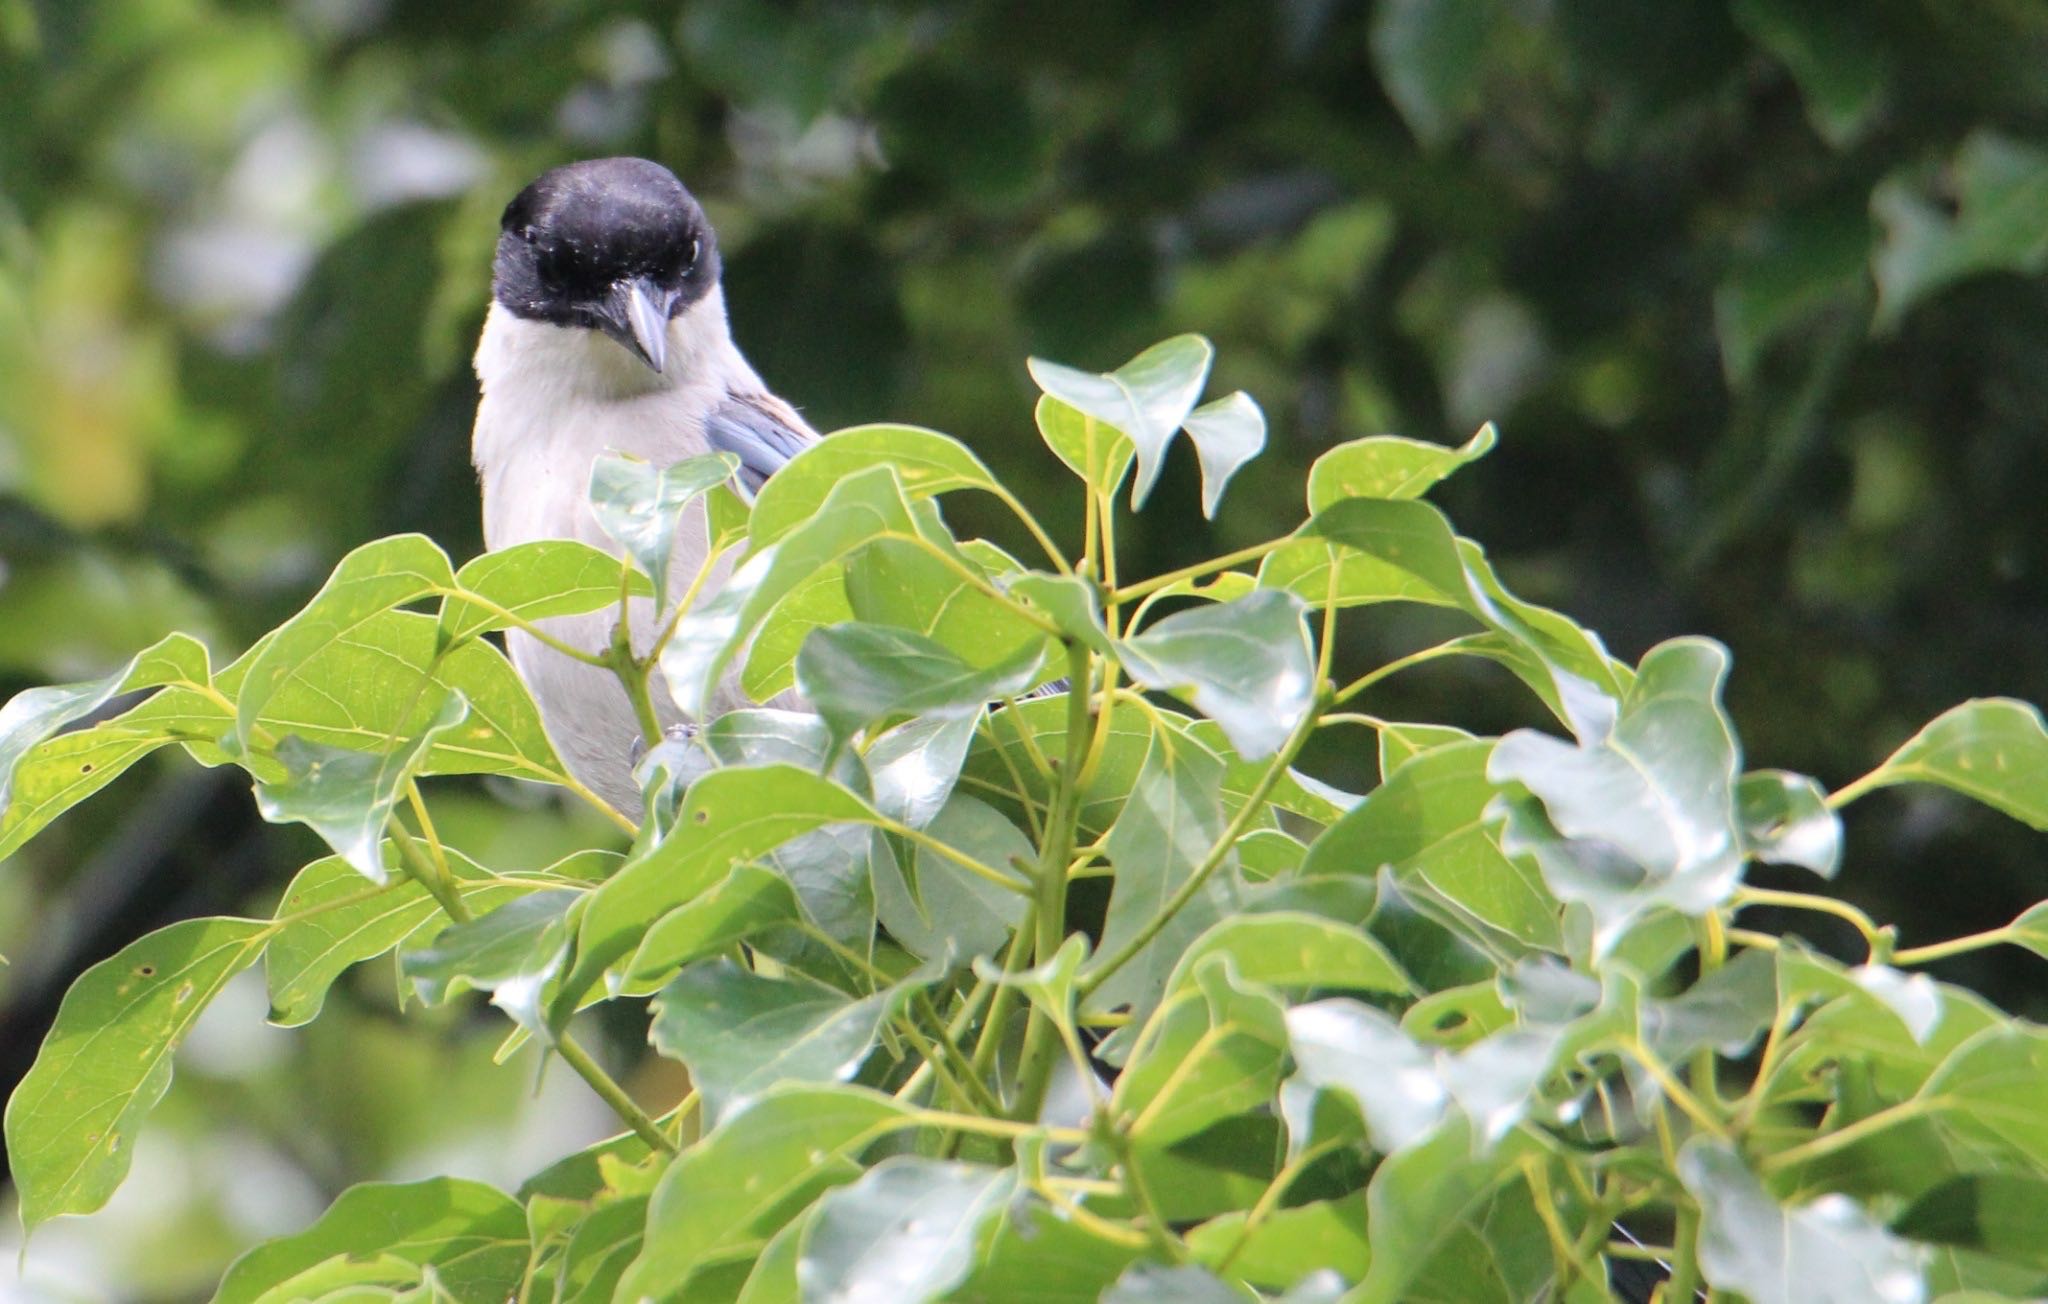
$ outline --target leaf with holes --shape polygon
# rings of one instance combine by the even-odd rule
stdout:
[[[173,1051],[209,1003],[235,975],[256,961],[271,933],[271,925],[254,920],[209,918],[184,921],[151,933],[86,971],[67,991],[34,1063],[8,1100],[4,1134],[24,1225],[31,1228],[59,1214],[86,1213],[101,1208],[126,1176],[139,1127],[170,1085]]]

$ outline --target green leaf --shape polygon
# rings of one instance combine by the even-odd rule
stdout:
[[[1232,1268],[1250,1282],[1266,1290],[1284,1290],[1300,1282],[1311,1265],[1355,1281],[1363,1277],[1370,1261],[1365,1202],[1357,1199],[1316,1201],[1274,1211],[1246,1235],[1247,1214],[1240,1212],[1226,1214],[1194,1228],[1184,1237],[1196,1261],[1213,1268],[1228,1254]]]
[[[1896,1301],[1907,1304],[1924,1299],[1923,1252],[1891,1235],[1845,1195],[1828,1195],[1796,1207],[1780,1206],[1727,1144],[1695,1136],[1679,1154],[1678,1173],[1701,1206],[1699,1254],[1703,1275],[1716,1289],[1740,1292],[1755,1304],[1808,1304],[1815,1299]]]
[[[645,1195],[632,1195],[600,1206],[575,1229],[556,1269],[555,1299],[561,1304],[606,1304],[615,1298],[623,1277],[643,1249],[646,1215],[651,1200]]]
[[[2048,152],[1979,127],[1963,143],[1944,172],[1941,189],[1948,201],[1929,195],[1905,175],[1889,176],[1872,191],[1870,210],[1883,231],[1870,259],[1878,290],[1876,329],[1892,331],[1916,303],[1963,278],[2003,270],[2033,276],[2048,267],[2048,229],[2038,219],[2048,200]]]
[[[1562,1040],[1557,1030],[1517,1027],[1492,1035],[1454,1054],[1418,1043],[1382,1012],[1345,997],[1291,1007],[1285,1017],[1301,1085],[1309,1088],[1341,1090],[1357,1103],[1377,1148],[1390,1155],[1424,1140],[1457,1111],[1470,1120],[1483,1145],[1495,1144],[1521,1121],[1533,1092],[1549,1070]]]
[[[2048,1116],[2040,1108],[2040,1084],[2048,1078],[2048,1033],[2032,1026],[2010,1025],[1988,1029],[1957,1048],[1923,1084],[1917,1096],[1943,1103],[1937,1122],[1943,1132],[1965,1143],[1971,1150],[2018,1156],[2036,1168],[2048,1167]]]
[[[1163,1006],[1147,1022],[1118,1081],[1110,1104],[1113,1114],[1128,1121],[1125,1134],[1147,1148],[1165,1147],[1198,1133],[1219,1120],[1260,1107],[1273,1099],[1288,1048],[1288,1033],[1282,1006],[1268,991],[1243,987],[1232,973],[1229,959],[1214,958],[1195,972],[1194,983]]]
[[[568,912],[585,894],[561,889],[536,892],[516,898],[472,920],[455,923],[440,932],[428,948],[403,953],[400,970],[428,1005],[440,1004],[464,989],[491,992],[492,1001],[528,1031],[542,1031],[539,1002],[541,985],[558,971],[567,953],[572,924]]]
[[[439,638],[445,646],[518,623],[600,610],[619,602],[622,588],[633,597],[651,597],[654,591],[643,575],[627,570],[617,558],[585,543],[567,540],[535,540],[482,554],[464,565],[455,575],[455,586],[462,592],[487,600],[490,606],[452,594],[444,598],[439,620]]]
[[[1059,1028],[1070,1033],[1075,1031],[1074,1016],[1078,977],[1089,953],[1088,937],[1077,933],[1068,936],[1051,958],[1035,966],[1015,971],[1005,971],[985,958],[975,959],[973,970],[978,978],[1018,989]]]
[[[229,711],[203,691],[211,679],[205,648],[187,635],[173,634],[137,655],[121,670],[92,683],[25,689],[0,708],[0,856],[9,855],[64,812],[110,782],[146,754],[184,737],[214,739],[233,725]],[[65,726],[95,711],[116,695],[154,685],[171,685],[127,712],[84,729],[59,734]]]
[[[981,1226],[1001,1209],[1018,1184],[1014,1171],[904,1155],[884,1160],[854,1183],[828,1192],[803,1247],[797,1273],[806,1299],[881,1300],[917,1304],[939,1298],[965,1278],[974,1261]]]
[[[1120,658],[1133,679],[1147,687],[1178,693],[1221,726],[1237,752],[1247,760],[1257,761],[1276,752],[1316,700],[1315,653],[1303,621],[1304,603],[1291,593],[1267,590],[1234,602],[1190,608],[1170,615],[1117,646]]]
[[[657,1185],[647,1210],[645,1247],[619,1286],[622,1299],[685,1300],[689,1277],[697,1268],[736,1252],[751,1253],[826,1190],[861,1174],[855,1159],[870,1144],[912,1116],[908,1108],[883,1095],[854,1087],[788,1084],[736,1107],[703,1139],[671,1163]]]
[[[632,953],[653,921],[714,887],[739,863],[761,857],[799,835],[834,823],[872,823],[877,816],[857,796],[830,780],[786,764],[715,770],[692,783],[670,835],[633,858],[591,895],[579,928],[574,966],[562,986],[554,1014],[563,1018],[609,967]]]
[[[1225,822],[1218,794],[1222,765],[1218,757],[1193,740],[1166,730],[1156,730],[1125,807],[1105,839],[1104,849],[1116,872],[1096,959],[1116,955],[1158,915],[1167,901],[1189,881],[1219,843]],[[1142,1023],[1158,1001],[1179,955],[1197,936],[1226,914],[1234,886],[1234,853],[1224,850],[1224,858],[1205,886],[1133,957],[1090,994],[1089,1009],[1106,1010],[1129,1004],[1134,1023]]]
[[[1858,305],[1867,293],[1870,222],[1866,195],[1860,189],[1761,216],[1746,233],[1713,297],[1714,323],[1722,355],[1723,370],[1733,390],[1750,389],[1759,365],[1774,342],[1831,310],[1868,312]]]
[[[1307,506],[1312,515],[1349,498],[1400,500],[1417,498],[1456,471],[1492,451],[1498,441],[1495,427],[1487,422],[1464,444],[1455,448],[1393,435],[1367,437],[1340,444],[1317,457],[1310,469],[1307,484]]]
[[[28,753],[62,728],[94,711],[118,694],[166,684],[205,686],[212,679],[205,647],[187,635],[174,633],[134,656],[123,668],[98,680],[68,685],[30,688],[15,695],[0,710],[0,806],[10,806],[15,799],[14,775]]]
[[[744,864],[735,867],[725,880],[693,900],[666,913],[648,929],[626,969],[629,989],[639,989],[683,965],[715,954],[768,929],[801,919],[797,898],[785,879],[759,866]]]
[[[1967,795],[2039,830],[2048,830],[2048,734],[2038,707],[2012,699],[1994,698],[1968,701],[1937,717],[1890,757],[1861,784],[1871,788],[1909,782],[1933,783]]]
[[[1425,148],[1440,148],[1478,111],[1490,46],[1506,14],[1497,0],[1389,0],[1375,8],[1370,37],[1374,66],[1386,93]]]
[[[1562,944],[1558,903],[1528,863],[1505,854],[1490,827],[1489,807],[1499,790],[1486,769],[1496,744],[1489,740],[1467,739],[1443,743],[1413,757],[1312,843],[1301,873],[1307,876],[1346,874],[1372,875],[1387,865],[1403,880],[1418,878],[1443,898],[1488,928],[1498,930],[1524,945],[1559,950]]]
[[[1256,1304],[1257,1295],[1241,1285],[1228,1284],[1203,1267],[1192,1265],[1166,1265],[1150,1262],[1132,1264],[1101,1297],[1101,1304]]]
[[[749,1272],[736,1304],[801,1304],[801,1289],[798,1273],[802,1245],[817,1217],[818,1206],[814,1205],[801,1216],[787,1225],[770,1238]]]
[[[1807,776],[1772,769],[1744,774],[1736,785],[1737,812],[1746,851],[1763,862],[1801,866],[1830,879],[1839,868],[1842,838],[1840,820],[1826,804],[1826,794],[1817,782]]]
[[[848,621],[854,614],[847,598],[844,570],[830,564],[814,572],[775,604],[761,623],[747,652],[740,683],[743,691],[754,701],[766,701],[794,687],[796,662],[804,643],[815,630]],[[854,553],[856,559],[872,549]]]
[[[686,507],[697,497],[730,479],[739,468],[739,459],[730,453],[714,452],[688,458],[663,468],[634,457],[607,452],[597,457],[592,464],[588,496],[593,515],[603,532],[621,547],[651,579],[658,607],[666,607],[671,589],[669,576],[677,531]]]
[[[310,652],[269,698],[260,725],[273,735],[294,734],[311,743],[364,752],[381,751],[428,728],[452,691],[469,701],[469,717],[461,728],[439,737],[423,763],[424,774],[499,773],[551,783],[563,782],[566,774],[541,725],[537,707],[505,655],[487,640],[472,640],[445,650],[438,645],[435,618],[411,612],[385,611],[367,616],[346,634]],[[272,778],[267,759],[238,757],[262,779]]]
[[[1892,1224],[1891,1231],[1911,1240],[1978,1250],[2042,1271],[2048,1271],[2048,1178],[2036,1173],[1977,1173],[1955,1176],[1920,1194]]]
[[[1134,458],[1136,448],[1120,429],[1087,415],[1050,394],[1042,395],[1035,406],[1035,421],[1042,438],[1055,455],[1087,484],[1099,487],[1106,496],[1114,497]]]
[[[1399,767],[1415,756],[1438,747],[1470,740],[1475,736],[1466,730],[1450,726],[1399,722],[1387,722],[1378,729],[1379,770],[1382,781],[1389,780]]]
[[[1021,922],[1027,906],[1025,898],[971,872],[922,843],[915,849],[915,881],[907,881],[892,856],[877,862],[874,886],[877,914],[892,938],[917,958],[959,963],[997,951]],[[1010,869],[1017,860],[1032,864],[1035,853],[1027,837],[997,811],[975,798],[955,794],[925,830],[929,835],[989,866]]]
[[[848,737],[865,727],[897,715],[913,715],[947,719],[978,715],[985,702],[1013,697],[1029,689],[1038,679],[1046,650],[1043,644],[1027,647],[1004,663],[978,668],[933,639],[909,630],[854,622],[811,631],[796,659],[796,686],[839,737]]]
[[[862,759],[870,775],[875,808],[882,814],[912,828],[924,829],[945,805],[953,791],[976,734],[979,716],[963,716],[951,719],[913,719],[882,734],[869,744]]]
[[[1140,508],[1156,482],[1168,443],[1189,418],[1206,383],[1215,350],[1206,338],[1186,333],[1150,347],[1111,373],[1093,374],[1032,357],[1027,364],[1034,381],[1048,395],[1124,434],[1135,448],[1137,467],[1131,502],[1133,510]],[[1114,491],[1114,484],[1105,482],[1097,486],[1107,493]]]
[[[1039,572],[1028,572],[1010,579],[1008,592],[1038,609],[1063,631],[1096,652],[1114,656],[1114,647],[1105,628],[1100,595],[1090,581],[1079,575],[1056,576]]]
[[[1888,51],[1878,27],[1850,10],[1786,0],[1734,0],[1729,13],[1745,32],[1784,64],[1799,87],[1809,120],[1822,138],[1837,149],[1848,148],[1864,135],[1878,114],[1892,70]]]
[[[850,1080],[873,1047],[883,1024],[924,980],[913,979],[859,999],[802,978],[765,978],[723,957],[687,967],[656,996],[650,1039],[658,1051],[687,1065],[710,1118],[715,1118],[779,1082],[826,1082]]]
[[[1045,634],[1009,606],[971,583],[926,548],[900,540],[881,540],[858,551],[845,569],[843,591],[853,618],[873,624],[897,626],[929,637],[975,667],[1001,664],[1017,656],[1026,646],[1043,643]],[[989,574],[963,550],[959,557],[972,571]]]
[[[125,1178],[139,1127],[170,1085],[173,1051],[204,1009],[233,976],[255,962],[270,934],[268,924],[250,920],[208,918],[182,921],[145,936],[87,970],[69,987],[33,1064],[7,1102],[4,1135],[23,1222],[28,1230],[59,1214],[88,1213],[101,1207]]]
[[[841,482],[882,464],[893,469],[906,497],[915,500],[961,489],[979,489],[1000,494],[1000,485],[983,462],[961,442],[936,431],[907,425],[875,424],[843,429],[807,448],[773,476],[757,495],[749,531],[756,550],[785,537],[826,510],[824,505]]]
[[[1239,980],[1281,989],[1344,989],[1413,994],[1413,984],[1379,943],[1359,929],[1301,912],[1278,911],[1226,918],[1201,935],[1182,955],[1167,984],[1169,995],[1188,989],[1201,965],[1217,956],[1228,957]]]
[[[407,782],[420,772],[427,752],[437,737],[458,730],[469,712],[464,698],[451,694],[425,731],[384,755],[344,750],[291,737],[279,743],[276,755],[287,771],[283,782],[258,784],[255,794],[259,811],[269,823],[306,823],[360,873],[378,885],[388,881],[381,850],[385,828]]]
[[[1371,1261],[1366,1274],[1346,1299],[1357,1304],[1391,1304],[1412,1298],[1410,1287],[1446,1252],[1477,1250],[1466,1262],[1494,1280],[1494,1290],[1479,1294],[1425,1295],[1421,1298],[1459,1299],[1522,1298],[1504,1289],[1509,1273],[1503,1272],[1487,1220],[1497,1194],[1515,1171],[1516,1154],[1530,1147],[1517,1136],[1488,1151],[1475,1145],[1471,1125],[1454,1120],[1425,1142],[1388,1157],[1375,1170],[1366,1192],[1367,1222],[1371,1237]],[[1539,1247],[1547,1270],[1550,1250],[1539,1239]]]
[[[1314,606],[1332,601],[1323,568],[1337,566],[1336,605],[1408,599],[1461,609],[1499,636],[1504,645],[1490,651],[1475,643],[1475,653],[1495,655],[1533,686],[1580,739],[1598,739],[1611,727],[1615,698],[1625,682],[1596,640],[1558,614],[1516,600],[1501,586],[1480,550],[1456,538],[1440,511],[1419,500],[1343,499],[1316,514],[1290,543],[1268,556],[1260,571],[1260,586],[1286,588]],[[1340,546],[1334,556],[1321,540]]]
[[[380,1254],[432,1269],[446,1293],[465,1304],[497,1304],[518,1291],[528,1252],[525,1212],[512,1198],[482,1183],[449,1178],[435,1178],[413,1183],[364,1183],[346,1189],[317,1221],[300,1233],[266,1242],[237,1258],[222,1280],[213,1304],[251,1304],[273,1287],[340,1254],[355,1258]]]
[[[1096,1300],[1138,1254],[1130,1247],[1079,1226],[1038,1203],[1017,1201],[994,1227],[989,1246],[967,1280],[948,1298],[959,1304],[1067,1304],[1074,1300]]]
[[[746,560],[716,594],[695,604],[679,623],[659,662],[676,705],[690,718],[705,718],[713,690],[733,656],[775,605],[823,568],[882,535],[914,536],[909,503],[893,469],[876,465],[841,478],[812,517]]]
[[[378,890],[366,887],[361,874],[343,858],[334,855],[311,863],[297,874],[276,907],[277,931],[264,953],[271,1023],[292,1028],[309,1022],[319,1013],[329,988],[342,972],[354,964],[388,952],[438,916],[441,907],[418,881],[405,876]],[[547,885],[543,878],[524,883],[490,873],[450,849],[447,853],[457,892],[473,910],[488,910],[497,903]],[[604,862],[616,859],[607,853],[584,853],[578,858]]]
[[[1202,500],[1204,518],[1213,519],[1230,479],[1240,467],[1257,455],[1264,448],[1268,425],[1261,407],[1241,389],[1197,408],[1186,417],[1183,426],[1195,446],[1202,475]]]
[[[367,620],[392,609],[453,587],[455,576],[446,554],[430,540],[416,533],[377,540],[348,553],[306,607],[270,635],[248,662],[238,694],[236,727],[239,739],[246,748],[258,723],[263,720],[273,695],[302,672],[307,662],[339,642],[349,639]]]
[[[1521,782],[1542,804],[1507,801],[1503,846],[1512,854],[1534,854],[1555,897],[1587,905],[1595,921],[1594,953],[1608,953],[1629,922],[1661,905],[1695,916],[1725,901],[1741,879],[1743,847],[1733,808],[1738,746],[1719,699],[1729,660],[1719,644],[1697,638],[1667,641],[1646,654],[1609,736],[1577,747],[1526,729],[1504,737],[1493,751],[1487,774],[1496,782]]]

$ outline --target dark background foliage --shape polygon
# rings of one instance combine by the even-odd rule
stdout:
[[[1720,637],[1737,657],[1729,701],[1756,763],[1852,779],[1933,714],[1973,694],[2048,698],[2048,512],[2048,76],[2048,11],[2026,0],[1286,0],[1282,3],[911,5],[345,0],[0,0],[0,670],[11,687],[96,674],[170,627],[202,633],[224,657],[296,606],[346,547],[386,532],[423,529],[462,557],[477,549],[467,358],[482,314],[498,208],[534,172],[571,157],[639,153],[672,165],[705,201],[723,237],[736,334],[765,375],[823,428],[893,418],[963,437],[1052,522],[1079,528],[1080,494],[1031,433],[1026,353],[1104,369],[1166,334],[1199,330],[1218,343],[1217,389],[1249,388],[1272,417],[1272,449],[1240,477],[1220,522],[1202,523],[1187,453],[1128,532],[1132,569],[1160,569],[1291,527],[1306,464],[1335,442],[1383,431],[1454,443],[1494,419],[1501,448],[1448,489],[1445,506],[1528,597],[1571,611],[1626,657],[1681,631]],[[173,762],[148,768],[20,854],[0,878],[0,1070],[19,1075],[70,973],[151,924],[273,893],[310,848],[254,821],[245,792]],[[488,1056],[460,1036],[407,1060],[376,993],[263,1071],[217,1075],[256,1104],[243,1123],[319,1189],[404,1166],[406,1086],[333,1083],[334,1064],[399,1064],[382,1076],[423,1083]],[[1925,940],[2000,924],[2039,896],[2036,842],[1988,811],[1919,792],[1858,807],[1841,891]],[[1390,683],[1370,709],[1494,730],[1535,719],[1507,678],[1435,665]],[[480,795],[457,839],[541,860],[555,815],[503,809]],[[1384,658],[1439,629],[1430,616],[1359,613],[1351,655]],[[2036,1014],[2045,989],[2028,960],[1953,972]],[[223,1212],[181,1241],[193,1281],[249,1231]],[[292,1126],[262,1117],[279,1074],[313,1106]],[[1367,756],[1312,756],[1333,781],[1369,783]],[[130,1290],[176,1294],[188,1278],[158,1264]]]

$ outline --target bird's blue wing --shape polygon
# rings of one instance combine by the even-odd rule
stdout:
[[[770,394],[732,395],[705,418],[705,436],[710,449],[734,454],[740,461],[737,484],[749,498],[763,486],[770,476],[820,438],[788,404]]]

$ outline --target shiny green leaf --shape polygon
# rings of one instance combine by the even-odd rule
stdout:
[[[1183,426],[1196,449],[1202,476],[1202,503],[1204,517],[1213,519],[1230,479],[1240,467],[1257,455],[1265,446],[1267,427],[1263,409],[1247,394],[1241,390],[1198,407],[1186,417]]]
[[[1409,979],[1376,940],[1360,930],[1306,913],[1280,911],[1225,918],[1200,936],[1184,951],[1167,984],[1169,994],[1191,988],[1197,969],[1214,957],[1227,956],[1239,980],[1284,989],[1341,989],[1409,993],[1415,989]]]
[[[1265,590],[1234,602],[1195,607],[1172,614],[1118,645],[1119,656],[1133,679],[1148,687],[1180,694],[1224,729],[1235,750],[1247,760],[1259,761],[1277,751],[1307,713],[1315,699],[1315,653],[1303,620],[1304,604],[1292,594]]]
[[[1482,924],[1530,946],[1560,949],[1559,905],[1532,866],[1503,852],[1491,826],[1489,807],[1499,790],[1486,769],[1495,744],[1489,740],[1468,739],[1437,745],[1397,768],[1383,784],[1312,843],[1302,871],[1305,875],[1372,874],[1389,865],[1401,879],[1417,878]]]
[[[969,1273],[983,1224],[1000,1212],[1017,1185],[1014,1171],[908,1156],[895,1156],[880,1163],[854,1183],[828,1192],[802,1249],[797,1273],[805,1299],[881,1299],[917,1304],[940,1298]]]
[[[1022,920],[1027,905],[1023,894],[1006,890],[925,845],[915,848],[914,877],[906,878],[892,857],[878,863],[874,883],[877,914],[893,940],[922,960],[949,960],[956,965],[999,949]],[[986,803],[964,795],[955,795],[924,830],[932,837],[988,866],[1017,872],[1015,863],[1033,864],[1036,853],[1021,831]]]
[[[1678,1172],[1701,1207],[1699,1255],[1704,1277],[1716,1289],[1740,1292],[1754,1304],[1810,1304],[1814,1301],[1884,1301],[1888,1304],[1915,1304],[1925,1298],[1921,1251],[1891,1235],[1848,1197],[1832,1194],[1791,1208],[1777,1203],[1729,1145],[1697,1136],[1679,1153]]]
[[[856,549],[892,532],[907,537],[915,533],[903,487],[890,467],[875,466],[841,478],[814,514],[775,542],[752,554],[714,595],[695,604],[681,620],[661,655],[661,669],[677,706],[694,719],[705,717],[713,689],[738,649],[779,602],[824,567],[836,563]]]
[[[544,890],[513,899],[474,919],[449,925],[426,948],[404,952],[400,970],[427,1004],[439,1004],[465,988],[491,992],[493,1002],[529,1031],[540,1031],[538,1002],[540,985],[557,971],[566,954],[571,928],[568,911],[584,894],[570,890]]]
[[[1798,865],[1830,879],[1839,867],[1842,835],[1839,818],[1827,807],[1825,791],[1811,778],[1785,771],[1755,771],[1742,776],[1736,786],[1737,813],[1747,853],[1769,863]]]
[[[841,738],[898,714],[947,719],[978,714],[984,703],[1018,695],[1038,681],[1044,648],[1031,646],[1006,662],[980,669],[933,639],[906,629],[851,622],[812,631],[796,660],[796,687]]]
[[[735,1107],[706,1137],[672,1162],[658,1182],[647,1210],[645,1248],[621,1283],[622,1298],[683,1300],[689,1276],[700,1267],[736,1252],[751,1253],[829,1188],[851,1180],[862,1171],[853,1160],[869,1145],[911,1116],[909,1109],[886,1096],[854,1087],[789,1084]]]
[[[281,782],[258,784],[256,801],[263,818],[273,823],[306,823],[357,871],[378,885],[388,881],[381,850],[385,828],[405,786],[418,772],[436,737],[460,730],[468,713],[467,702],[452,694],[424,732],[387,753],[375,754],[340,749],[291,737],[278,744],[277,754],[287,773]]]
[[[1678,639],[1647,652],[1610,736],[1578,747],[1526,729],[1508,735],[1496,746],[1486,773],[1494,782],[1523,784],[1541,804],[1508,802],[1503,845],[1512,855],[1534,854],[1553,895],[1589,906],[1595,920],[1595,952],[1609,951],[1629,922],[1660,905],[1697,915],[1723,902],[1735,888],[1742,870],[1742,844],[1733,806],[1738,747],[1719,698],[1729,659],[1724,649],[1706,639]]]
[[[659,1052],[685,1063],[712,1119],[779,1082],[829,1082],[850,1080],[874,1045],[882,1024],[909,998],[911,987],[902,983],[858,1000],[805,979],[765,977],[722,958],[689,966],[656,995],[650,1039]]]
[[[1137,468],[1131,499],[1132,510],[1140,509],[1156,481],[1168,443],[1189,418],[1205,385],[1214,356],[1213,346],[1201,336],[1186,333],[1150,347],[1111,373],[1089,373],[1033,357],[1027,363],[1033,379],[1047,395],[1125,434],[1135,449]],[[1096,486],[1106,493],[1114,492],[1115,484],[1106,481]]]
[[[719,451],[689,458],[663,468],[636,458],[608,452],[599,455],[592,464],[588,494],[591,511],[601,529],[649,576],[660,607],[666,607],[671,589],[670,572],[678,529],[686,507],[699,496],[730,479],[740,466],[737,456]]]

